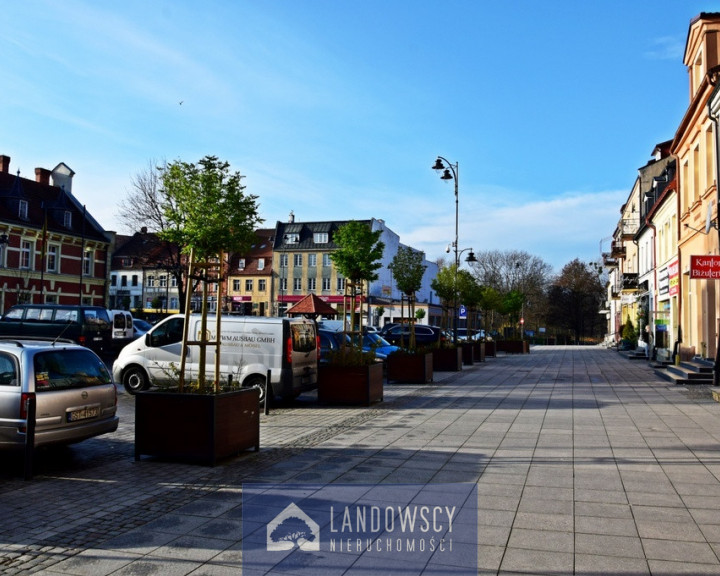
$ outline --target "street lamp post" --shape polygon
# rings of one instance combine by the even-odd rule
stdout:
[[[457,161],[454,165],[442,156],[438,156],[432,168],[437,171],[442,171],[441,180],[454,180],[455,212],[455,239],[453,243],[454,253],[455,272],[453,296],[453,343],[457,345],[457,327],[458,305],[457,276],[459,265],[458,239],[459,229],[459,197],[458,193],[459,187],[458,181],[459,171],[459,167]]]

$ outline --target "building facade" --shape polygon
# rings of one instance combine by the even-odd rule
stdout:
[[[1,155],[0,161],[0,307],[4,311],[16,303],[81,304],[104,306],[107,298],[109,267],[109,257],[114,245],[114,234],[105,231],[72,193],[72,181],[74,173],[66,164],[60,163],[52,170],[35,168],[35,180],[23,178],[18,170],[14,175],[10,171],[10,156]]]

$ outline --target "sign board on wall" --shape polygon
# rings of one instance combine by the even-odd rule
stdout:
[[[691,256],[690,273],[690,279],[720,279],[720,256],[695,256]]]

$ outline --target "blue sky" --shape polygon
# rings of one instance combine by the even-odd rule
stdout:
[[[297,221],[379,218],[400,235],[402,242],[424,250],[430,260],[441,256],[454,236],[455,208],[453,183],[442,182],[431,168],[438,154],[459,165],[460,249],[523,250],[550,263],[557,271],[571,259],[597,260],[605,239],[612,234],[639,168],[647,162],[655,144],[672,138],[689,102],[687,73],[682,60],[690,20],[703,11],[717,10],[716,2],[669,0],[607,0],[603,2],[515,0],[496,2],[481,0],[251,0],[157,1],[9,0],[3,3],[3,32],[0,36],[0,113],[0,153],[11,156],[11,170],[33,179],[35,166],[51,169],[63,161],[76,172],[72,191],[106,229],[129,234],[116,219],[119,201],[129,192],[132,177],[157,159],[193,161],[215,154],[244,175],[248,193],[257,195],[267,228],[293,211]]]

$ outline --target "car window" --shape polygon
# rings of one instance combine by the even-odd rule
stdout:
[[[43,308],[45,309],[41,309],[39,320],[48,322],[52,321],[53,313],[53,309],[49,308]]]
[[[37,392],[66,389],[81,388],[107,384],[112,381],[108,370],[104,363],[94,354],[88,350],[77,350],[56,350],[37,353],[34,358],[35,387]]]
[[[57,309],[55,315],[55,321],[65,323],[78,323],[78,311],[75,309]]]
[[[312,352],[316,347],[316,338],[314,325],[305,323],[299,323],[297,324],[291,324],[290,329],[292,337],[293,350],[299,352]]]
[[[86,324],[103,325],[110,325],[110,319],[108,314],[106,310],[100,309],[84,309],[84,320]]]
[[[20,382],[17,376],[17,367],[15,362],[11,356],[6,354],[0,354],[0,386],[18,386]]]
[[[7,314],[4,316],[3,320],[10,321],[18,321],[22,320],[24,309],[22,308],[14,308],[9,310]]]
[[[37,308],[27,308],[27,310],[25,318],[26,321],[38,321],[40,318],[41,313],[41,309]]]
[[[160,325],[158,325],[152,333],[151,342],[151,346],[163,346],[180,342],[182,341],[183,331],[183,326],[184,322],[183,318],[173,318]]]

